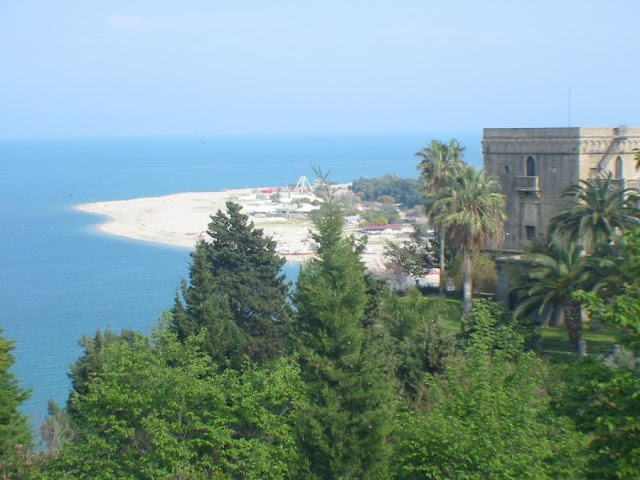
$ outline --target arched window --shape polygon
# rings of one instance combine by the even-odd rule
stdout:
[[[615,163],[615,180],[619,180],[623,179],[623,158],[620,156],[618,156]]]
[[[526,160],[526,176],[537,176],[536,169],[536,164],[535,160],[532,156],[528,156]]]

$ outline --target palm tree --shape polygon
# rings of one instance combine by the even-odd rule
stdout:
[[[548,253],[534,253],[526,255],[523,261],[521,274],[516,278],[514,291],[523,299],[516,308],[515,316],[520,317],[535,313],[541,314],[562,309],[565,319],[569,340],[573,348],[577,349],[582,335],[582,310],[580,302],[576,300],[575,294],[580,290],[585,290],[591,287],[591,277],[582,246],[572,242],[565,245],[557,241],[552,241]]]
[[[594,254],[585,258],[585,269],[592,280],[589,285],[591,290],[601,298],[607,301],[613,296],[621,293],[624,284],[635,280],[624,274],[624,266],[630,259],[625,257],[625,252],[621,242],[614,244],[598,244]]]
[[[441,214],[434,207],[436,201],[443,192],[453,184],[453,180],[463,165],[462,157],[465,149],[457,140],[453,139],[447,144],[437,140],[432,140],[429,146],[414,155],[423,159],[417,165],[424,183],[424,190],[423,195],[427,202],[425,209],[427,215],[432,224],[438,228],[440,241],[439,254],[440,280],[440,294],[444,295],[446,290],[445,267],[445,227],[437,222]]]
[[[639,198],[637,190],[620,188],[613,184],[611,175],[580,181],[580,183],[569,187],[562,196],[569,199],[570,203],[569,207],[558,212],[550,221],[550,232],[552,236],[558,236],[583,245],[587,252],[593,252],[598,244],[609,244],[621,231],[630,230],[640,225],[640,211],[636,206]]]
[[[496,179],[485,176],[482,172],[464,164],[450,186],[446,188],[433,204],[432,208],[437,215],[437,221],[445,230],[449,238],[460,251],[462,257],[463,275],[463,315],[467,316],[471,312],[473,287],[472,280],[473,260],[480,250],[491,241],[495,241],[501,238],[506,217],[505,210],[505,196],[497,192],[498,188],[498,183]]]

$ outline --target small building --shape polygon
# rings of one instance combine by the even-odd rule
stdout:
[[[346,216],[345,219],[347,226],[358,226],[360,223],[362,219],[360,215],[354,215],[350,216]]]
[[[383,225],[370,225],[362,227],[362,232],[366,234],[373,235],[377,235],[394,233],[402,231],[404,227],[403,225],[393,224],[387,224]]]
[[[295,213],[307,214],[307,215],[318,210],[321,207],[310,204],[307,204],[303,203],[296,206]]]
[[[263,204],[259,204],[257,205],[250,205],[248,208],[249,214],[256,217],[263,217],[273,215],[277,208],[273,205]]]

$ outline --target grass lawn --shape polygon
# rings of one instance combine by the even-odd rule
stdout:
[[[583,332],[583,338],[587,343],[587,353],[592,354],[605,353],[612,350],[613,345],[617,343],[616,337],[617,331],[614,327],[604,326],[601,332],[593,332],[586,329]],[[568,343],[568,337],[566,327],[544,327],[542,330],[542,349],[546,351],[561,352],[572,351]]]
[[[460,332],[460,326],[462,303],[459,299],[448,299],[444,300],[435,296],[430,296],[423,299],[426,314],[439,314],[444,322],[445,331],[455,334]],[[587,354],[593,354],[607,353],[612,350],[613,345],[617,343],[617,335],[618,331],[615,327],[603,326],[600,332],[591,331],[586,328],[583,332],[583,338],[587,343]],[[569,345],[566,327],[545,327],[541,329],[542,341],[542,350],[546,352],[554,352],[563,353],[573,351]]]
[[[427,297],[432,312],[440,314],[440,315],[443,320],[445,331],[455,334],[460,334],[462,309],[462,302],[457,299],[451,299],[449,298],[444,300],[439,297]]]

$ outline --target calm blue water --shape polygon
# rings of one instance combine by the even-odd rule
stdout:
[[[467,146],[467,161],[477,166],[481,164],[480,141],[482,132],[452,135],[231,136],[25,141],[0,141],[0,324],[6,337],[15,340],[17,362],[13,370],[23,386],[33,389],[33,396],[22,408],[36,423],[43,419],[49,397],[61,404],[65,402],[69,391],[68,369],[81,353],[76,341],[83,335],[108,327],[118,332],[124,327],[149,332],[162,312],[171,306],[176,288],[181,278],[187,275],[188,250],[143,243],[99,234],[95,228],[101,218],[73,211],[72,206],[79,203],[160,195],[188,191],[209,191],[227,188],[277,186],[296,182],[302,174],[313,178],[312,164],[331,172],[334,182],[347,182],[362,176],[370,177],[393,173],[403,176],[416,176],[414,153],[434,138],[446,140],[455,137]],[[298,267],[287,266],[288,273],[293,274]]]

